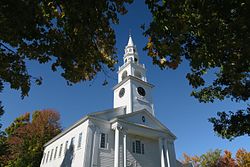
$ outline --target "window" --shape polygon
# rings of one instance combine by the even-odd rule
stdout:
[[[146,119],[145,120],[145,116],[142,116],[142,122],[145,123]]]
[[[136,141],[136,153],[141,154],[141,142],[137,140]]]
[[[46,160],[46,164],[48,162],[49,156],[50,151],[48,151]]]
[[[133,142],[132,145],[132,150],[134,154],[135,152],[135,142]]]
[[[137,58],[134,58],[134,61],[137,62]]]
[[[64,154],[66,154],[67,149],[68,145],[68,141],[66,141],[65,146]]]
[[[50,157],[50,162],[52,160],[53,154],[54,149],[52,149]]]
[[[82,147],[81,146],[82,138],[82,133],[79,134],[78,143],[78,148]]]
[[[138,154],[144,154],[145,153],[145,149],[144,144],[139,140],[135,140],[137,141],[132,142],[132,152]]]
[[[141,151],[143,155],[144,153],[144,144],[141,144],[141,148],[142,150]]]
[[[105,133],[101,133],[101,134],[100,138],[101,136],[100,144],[100,148],[106,148],[106,144],[107,140],[106,142],[107,135]]]
[[[124,71],[122,74],[122,80],[126,78],[127,76],[127,71]]]
[[[46,157],[46,153],[44,153],[43,160],[42,164],[44,164]]]
[[[71,140],[72,147],[73,146],[75,145],[75,137],[72,137]]]
[[[58,147],[56,147],[55,150],[54,159],[56,159],[57,151]]]
[[[63,144],[61,144],[60,147],[59,154],[59,158],[61,156]]]

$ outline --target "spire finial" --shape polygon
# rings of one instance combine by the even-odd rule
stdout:
[[[129,37],[131,37],[131,29],[129,29]]]
[[[129,40],[127,46],[133,46],[134,45],[133,42],[131,35],[131,29],[129,29]]]

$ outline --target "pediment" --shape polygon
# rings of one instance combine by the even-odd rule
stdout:
[[[175,135],[166,127],[156,118],[150,113],[146,110],[145,109],[138,111],[128,114],[116,117],[120,120],[137,125],[145,127],[152,129],[163,131],[167,133],[172,135],[175,139]]]

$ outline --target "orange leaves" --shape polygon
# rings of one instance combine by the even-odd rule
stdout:
[[[226,150],[225,150],[223,155],[221,155],[221,151],[217,149],[214,151],[210,151],[200,156],[194,155],[196,156],[190,156],[185,153],[183,153],[183,158],[185,159],[181,161],[184,165],[187,164],[193,164],[194,167],[198,167],[209,166],[214,167],[212,166],[221,167],[250,167],[250,152],[248,152],[244,149],[239,149],[236,154],[234,159],[232,156],[232,154],[230,151]]]
[[[249,167],[250,165],[250,152],[247,152],[245,149],[241,148],[243,149],[239,149],[236,154],[236,160],[238,164],[239,167]]]

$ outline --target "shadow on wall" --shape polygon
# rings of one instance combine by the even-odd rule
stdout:
[[[64,158],[61,165],[59,166],[62,167],[71,167],[72,165],[72,161],[74,157],[74,145],[71,143],[69,147],[66,151]]]

